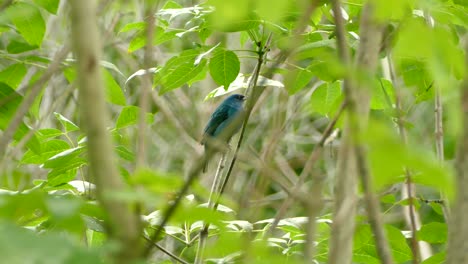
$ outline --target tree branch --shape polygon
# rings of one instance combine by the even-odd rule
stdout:
[[[107,222],[109,233],[109,238],[118,242],[120,246],[113,259],[118,263],[127,263],[140,258],[140,232],[137,216],[131,211],[130,204],[112,197],[112,193],[126,190],[125,186],[115,164],[114,153],[110,136],[106,128],[108,117],[104,96],[104,89],[101,69],[99,63],[101,55],[99,33],[97,29],[96,2],[91,0],[71,1],[72,37],[73,47],[77,57],[77,78],[80,90],[81,115],[83,126],[87,135],[89,171],[94,178],[96,185],[98,199],[109,216]]]

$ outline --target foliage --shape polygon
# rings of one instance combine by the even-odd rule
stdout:
[[[258,44],[264,44],[271,32],[273,37],[259,82],[265,91],[247,126],[246,139],[227,194],[216,213],[203,206],[208,196],[211,176],[202,176],[165,227],[159,243],[170,246],[175,254],[192,263],[196,253],[197,236],[206,221],[211,223],[209,246],[206,253],[207,263],[242,261],[248,263],[301,263],[306,240],[306,210],[298,203],[288,208],[288,217],[281,219],[275,232],[268,233],[285,195],[283,188],[292,188],[326,125],[337,112],[343,100],[342,78],[350,74],[371,83],[371,125],[359,138],[367,144],[371,170],[379,192],[391,184],[404,184],[404,167],[410,170],[417,185],[417,198],[438,199],[440,191],[453,198],[453,160],[460,121],[458,88],[467,70],[460,42],[468,27],[468,7],[460,1],[425,1],[419,0],[375,1],[377,19],[389,22],[385,45],[381,48],[381,58],[389,58],[394,63],[396,79],[390,79],[382,62],[378,76],[368,76],[357,69],[345,69],[339,61],[331,5],[326,1],[320,1],[310,18],[302,19],[309,1],[249,0],[163,1],[155,14],[156,24],[151,42],[156,50],[154,67],[146,71],[141,65],[147,40],[145,32],[144,1],[112,1],[98,12],[103,41],[102,74],[112,118],[107,126],[112,137],[121,175],[130,187],[128,192],[110,194],[117,199],[141,204],[146,235],[151,235],[158,226],[163,210],[183,183],[183,176],[202,148],[198,144],[203,126],[213,108],[210,100],[229,92],[243,93],[259,53]],[[107,214],[95,200],[95,187],[87,171],[87,138],[82,130],[77,101],[75,60],[71,54],[48,81],[17,129],[0,165],[0,203],[1,257],[7,263],[43,262],[52,263],[107,263],[107,256],[117,248],[107,237],[105,223]],[[0,15],[0,130],[5,131],[28,93],[27,89],[41,77],[53,61],[53,54],[69,40],[68,8],[59,0],[25,0],[12,2]],[[412,258],[407,226],[401,215],[409,203],[401,194],[394,192],[381,197],[387,237],[396,263],[408,263]],[[430,244],[435,254],[422,263],[443,263],[448,229],[440,205],[415,201],[422,223],[416,238]],[[151,133],[147,137],[148,168],[135,170],[137,127],[140,110],[140,77],[152,73],[154,99],[144,121]],[[379,263],[371,230],[364,216],[364,210],[359,210],[353,250],[353,263]],[[315,256],[318,263],[326,263],[328,259],[332,203],[327,203],[316,220]],[[433,108],[435,89],[440,89],[445,110],[444,123],[445,161],[439,162],[435,158]],[[354,55],[359,44],[360,18],[363,1],[352,0],[343,2],[349,47]],[[331,139],[313,173],[333,176],[336,170],[337,139]],[[408,134],[408,145],[401,144],[396,127],[395,89],[401,89],[403,121]],[[290,57],[276,69],[274,77],[267,76],[269,66],[274,65],[280,52],[291,52]],[[258,157],[284,178],[278,180],[257,165]],[[333,180],[328,180],[323,196],[333,200]],[[160,263],[170,257],[156,253],[150,261]],[[296,27],[305,22],[306,30],[295,37]],[[434,27],[428,25],[423,12],[433,17]],[[303,186],[305,190],[315,183],[309,180]],[[283,134],[277,142],[275,133],[281,130]],[[336,125],[338,129],[344,127],[341,118]],[[305,199],[315,199],[313,193]]]

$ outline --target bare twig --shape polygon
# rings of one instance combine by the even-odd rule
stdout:
[[[321,155],[324,146],[327,139],[332,133],[337,121],[341,116],[346,106],[346,102],[343,102],[334,117],[332,118],[324,131],[320,140],[314,148],[307,161],[306,162],[297,182],[294,188],[294,191],[298,191],[305,181],[307,177],[311,174],[313,168],[318,159]],[[288,197],[283,203],[278,211],[272,224],[270,227],[270,234],[276,228],[279,222],[284,216],[288,208],[292,205],[293,201],[292,197]],[[314,176],[317,174],[313,174]]]
[[[215,209],[215,202],[218,201],[220,194],[221,196],[220,190],[221,184],[224,182],[222,177],[223,175],[223,170],[225,166],[226,156],[224,152],[219,162],[218,166],[212,185],[208,202],[208,209]],[[207,237],[208,239],[209,229],[210,223],[204,223],[203,227],[200,233],[198,247],[196,253],[195,264],[202,264]]]
[[[138,118],[137,157],[137,168],[146,166],[146,134],[147,130],[146,119],[146,114],[149,108],[149,96],[151,92],[152,86],[152,74],[146,72],[142,77],[142,88],[140,93],[139,102],[140,110]],[[146,41],[144,57],[143,69],[148,70],[153,66],[153,58],[152,60],[153,52],[153,39],[155,24],[154,8],[149,4],[147,5],[145,14],[146,18],[146,25],[145,29],[146,37]]]
[[[349,104],[347,119],[340,156],[341,165],[337,177],[337,190],[345,192],[351,197],[336,192],[335,215],[332,232],[332,241],[329,254],[331,263],[343,263],[348,262],[351,256],[352,244],[352,235],[354,227],[355,205],[355,180],[351,177],[356,177],[356,173],[360,176],[364,192],[364,201],[366,205],[370,225],[375,237],[377,251],[381,261],[388,264],[393,262],[380,215],[380,207],[378,199],[372,190],[372,179],[369,171],[364,145],[355,139],[366,127],[369,108],[369,95],[367,91],[359,88],[357,80],[354,80],[350,74],[350,60],[341,8],[339,0],[334,0],[333,5],[338,45],[340,56],[348,71],[345,80],[344,88],[345,96]],[[382,37],[382,25],[373,19],[373,5],[370,1],[363,6],[360,25],[360,43],[357,54],[356,63],[359,69],[365,70],[372,75],[376,67],[379,49]],[[349,204],[348,198],[353,205],[350,209],[343,206]],[[353,184],[346,187],[342,184]],[[353,165],[355,157],[355,171]],[[347,225],[346,228],[340,225]]]
[[[410,227],[412,233],[411,242],[411,246],[413,257],[413,263],[420,263],[420,258],[425,259],[431,256],[431,252],[430,245],[423,241],[418,242],[416,233],[420,224],[419,218],[413,201],[416,196],[413,192],[414,188],[414,184],[412,182],[412,175],[408,168],[404,168],[406,179],[405,187],[402,190],[402,198],[409,198],[409,203],[408,208],[403,208],[406,216],[407,222]],[[389,78],[393,84],[395,92],[395,108],[399,133],[403,144],[407,145],[407,138],[406,129],[404,125],[405,121],[403,118],[402,103],[402,93],[400,85],[401,82],[397,79],[391,56],[387,56],[386,60],[389,70]]]
[[[182,259],[176,255],[165,248],[156,243],[154,243],[146,236],[144,236],[144,239],[151,243],[157,248],[163,252],[176,261],[183,264],[187,264],[190,263]]]

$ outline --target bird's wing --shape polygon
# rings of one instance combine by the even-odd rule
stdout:
[[[213,136],[216,130],[224,121],[228,119],[229,115],[228,111],[222,107],[218,107],[215,111],[211,116],[209,121],[204,130],[204,134],[206,135]]]

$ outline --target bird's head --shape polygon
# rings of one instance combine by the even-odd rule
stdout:
[[[246,98],[244,95],[240,94],[232,94],[234,95],[230,95],[226,100],[227,101],[236,102],[234,101],[243,102]]]

